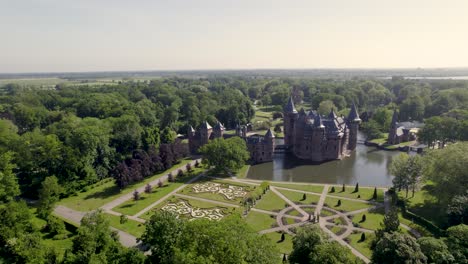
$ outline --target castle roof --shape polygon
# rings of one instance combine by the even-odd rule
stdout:
[[[275,136],[271,129],[272,128],[268,129],[268,130],[265,135],[265,138],[275,138]]]
[[[284,112],[289,113],[297,113],[297,111],[294,104],[292,97],[290,97],[287,105],[285,106],[284,111]]]
[[[225,128],[221,122],[217,121],[216,126],[215,124],[214,129],[221,130],[225,130]]]
[[[391,124],[394,125],[396,125],[398,121],[398,114],[396,110],[395,109],[392,117],[392,119]]]
[[[201,127],[200,128],[208,130],[208,129],[212,129],[212,126],[206,121],[204,121],[201,125]]]
[[[322,122],[322,119],[320,114],[316,115],[316,116],[314,120],[314,127],[319,128],[323,128],[325,127]]]
[[[305,108],[301,108],[299,112],[300,117],[301,116],[305,116],[306,114],[305,110],[303,109]]]
[[[351,108],[351,110],[349,114],[348,119],[350,121],[361,121],[361,118],[360,120],[359,116],[356,105],[355,106],[354,102]]]
[[[331,119],[336,119],[337,117],[337,115],[335,113],[333,108],[332,108],[330,113],[328,117]]]

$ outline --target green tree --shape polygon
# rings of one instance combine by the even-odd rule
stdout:
[[[433,237],[422,237],[417,240],[419,244],[423,253],[427,258],[427,263],[441,264],[445,264],[454,263],[454,258],[450,252],[446,244],[441,239],[437,239]]]
[[[210,167],[214,167],[214,170],[219,172],[220,171],[232,172],[240,169],[250,157],[246,144],[244,140],[238,137],[233,137],[226,140],[222,138],[215,139],[211,141],[207,144],[201,147],[200,150],[204,157],[202,162],[206,164]]]
[[[400,153],[397,157],[392,159],[389,170],[390,172],[394,177],[392,181],[395,188],[399,191],[402,189],[406,189],[406,197],[408,196],[408,192],[410,184],[410,178],[408,162],[409,158],[409,155],[405,153]]]
[[[41,185],[41,189],[39,191],[38,215],[44,219],[48,219],[47,218],[54,208],[55,204],[59,199],[59,197],[62,192],[62,187],[59,185],[58,180],[55,176],[51,176],[45,178]]]
[[[13,172],[14,164],[12,164],[12,152],[7,152],[0,154],[0,202],[7,202],[13,200],[15,196],[19,195],[20,193],[19,187],[16,176]]]
[[[468,177],[468,154],[468,142],[459,142],[455,144],[452,144],[443,149],[428,151],[424,158],[424,163],[423,174],[425,178],[434,182],[433,187],[430,191],[430,194],[436,197],[442,205],[448,206],[453,198],[458,195],[465,195],[468,188],[468,184],[466,180]]]
[[[332,264],[345,263],[360,263],[360,261],[352,254],[350,250],[340,245],[336,242],[330,241],[328,236],[316,225],[307,225],[298,229],[296,235],[293,239],[293,250],[289,257],[289,263],[328,263]]]
[[[461,225],[454,226],[447,229],[447,237],[445,241],[446,245],[447,245],[449,250],[455,259],[456,263],[468,263],[468,225],[460,224]]]
[[[173,213],[166,211],[158,211],[151,216],[150,220],[145,223],[145,231],[140,239],[144,244],[149,245],[152,253],[148,258],[153,263],[173,263],[173,258],[177,244],[185,228],[185,223],[179,219],[177,219]]]
[[[325,101],[320,102],[319,106],[317,110],[319,114],[324,115],[326,115],[330,113],[332,109],[337,109],[333,101],[327,100],[323,100]]]
[[[362,261],[352,254],[351,250],[341,245],[337,241],[333,241],[322,244],[317,245],[314,249],[309,256],[310,262],[306,263],[313,263],[334,264],[345,264],[362,263]]]
[[[369,120],[369,121],[362,124],[362,131],[366,134],[367,140],[377,139],[378,138],[382,138],[383,136],[383,134],[381,130],[381,126],[374,120]]]
[[[391,233],[384,233],[382,237],[377,241],[375,248],[372,255],[372,263],[385,264],[403,264],[408,263],[421,264],[426,263],[427,258],[422,252],[420,247],[416,240],[412,237],[405,234],[401,234],[397,232]]]
[[[163,129],[160,136],[162,144],[163,143],[173,143],[175,140],[177,136],[176,132],[175,132],[169,127],[167,127]]]
[[[118,240],[118,234],[114,231],[110,230],[109,222],[101,211],[96,211],[89,213],[82,218],[80,227],[77,230],[77,234],[73,239],[72,251],[67,256],[67,263],[143,263],[144,259],[143,255],[134,249],[127,249],[122,246]]]

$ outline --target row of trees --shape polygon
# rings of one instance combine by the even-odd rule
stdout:
[[[419,131],[418,135],[419,141],[426,143],[430,147],[435,147],[438,140],[440,143],[440,147],[444,147],[447,142],[464,141],[468,141],[468,111],[457,111],[458,113],[457,119],[449,115],[445,116],[437,116],[425,119],[425,126]]]
[[[117,185],[122,189],[131,184],[140,181],[149,176],[153,175],[157,172],[169,169],[175,164],[180,161],[181,158],[185,157],[189,154],[187,144],[183,144],[179,142],[168,144],[161,144],[158,151],[153,145],[147,150],[149,151],[139,150],[134,151],[132,157],[125,160],[119,163],[111,170],[110,174],[115,180]]]

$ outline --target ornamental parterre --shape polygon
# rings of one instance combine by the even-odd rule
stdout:
[[[218,208],[208,209],[204,209],[192,207],[191,205],[184,201],[182,201],[175,203],[169,203],[162,207],[161,210],[166,211],[172,212],[176,214],[178,219],[182,215],[188,216],[193,218],[189,220],[204,218],[211,220],[219,220],[225,216],[222,212],[222,209]]]
[[[229,200],[233,200],[237,198],[241,198],[246,196],[248,194],[247,193],[243,187],[237,186],[228,185],[228,187],[226,188],[222,187],[222,184],[208,182],[210,183],[197,184],[193,185],[192,190],[196,193],[218,193],[222,195],[227,199]]]

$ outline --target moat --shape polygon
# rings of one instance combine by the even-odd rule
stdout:
[[[354,153],[350,156],[341,160],[331,161],[316,165],[313,165],[309,162],[298,159],[292,155],[284,154],[275,154],[272,162],[258,164],[250,167],[247,177],[251,179],[281,181],[304,182],[347,184],[354,184],[358,181],[361,186],[390,186],[392,182],[392,177],[387,170],[392,158],[400,153],[399,151],[383,151],[373,147],[369,147],[362,144],[358,144]],[[359,133],[358,140],[363,140],[363,135]],[[282,140],[278,138],[278,144],[282,144]]]

